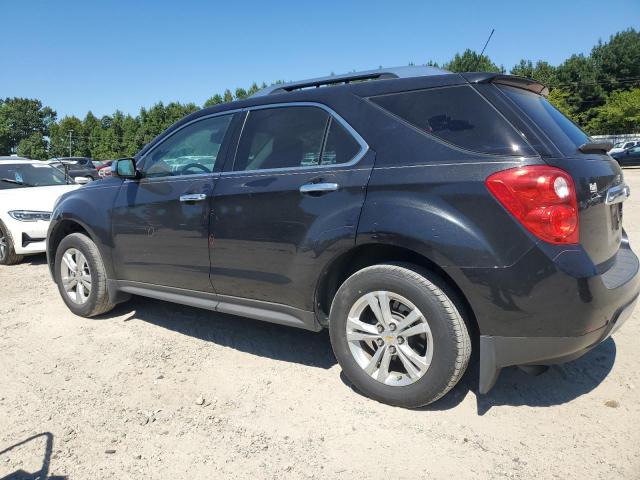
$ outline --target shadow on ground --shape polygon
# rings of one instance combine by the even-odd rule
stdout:
[[[130,314],[125,320],[142,320],[176,332],[263,357],[302,364],[313,367],[328,369],[337,363],[331,349],[328,332],[315,333],[253,320],[135,296],[131,301],[119,306],[106,318]],[[478,394],[478,358],[473,358],[467,371],[456,387],[440,400],[419,410],[424,411],[448,410],[457,407],[471,391],[475,395],[478,414],[483,415],[493,407],[506,405],[544,407],[566,403],[593,390],[607,377],[615,362],[616,352],[615,342],[610,338],[582,357],[570,363],[554,366],[541,376],[530,376],[516,367],[504,368],[495,386],[486,396]],[[355,390],[351,384],[342,373],[340,377],[346,385]]]
[[[582,357],[569,363],[551,366],[548,371],[538,376],[532,376],[515,367],[511,367],[503,369],[494,387],[488,394],[482,395],[478,393],[478,365],[477,360],[471,365],[458,385],[446,396],[437,402],[424,408],[424,410],[445,410],[457,406],[471,392],[475,395],[478,415],[483,415],[493,407],[504,406],[518,406],[547,407],[567,403],[594,390],[608,375],[613,367],[616,356],[616,346],[613,339],[609,338]]]
[[[256,355],[277,360],[297,363],[318,368],[329,369],[337,363],[332,351],[327,330],[317,333],[290,327],[282,326],[254,320],[141,297],[133,297],[131,301],[120,305],[104,318],[125,315],[135,309],[124,321],[140,320],[189,336]]]
[[[38,265],[46,265],[47,263],[47,259],[45,254],[34,254],[36,255],[31,255],[25,256],[21,263],[31,265],[37,266]]]
[[[18,455],[14,458],[20,458],[19,453],[20,447],[28,445],[33,442],[37,442],[40,437],[44,438],[45,442],[41,469],[37,471],[29,472],[21,468],[18,469],[1,478],[0,480],[65,480],[67,476],[48,476],[53,445],[53,434],[49,432],[44,432],[25,439],[0,451],[0,461],[8,460],[16,455]]]

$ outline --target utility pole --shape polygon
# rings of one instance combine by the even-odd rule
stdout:
[[[69,157],[73,156],[72,155],[72,136],[73,130],[69,130]]]

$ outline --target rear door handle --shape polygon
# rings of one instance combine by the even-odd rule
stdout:
[[[208,195],[204,194],[188,194],[184,195],[180,195],[180,202],[190,203],[191,202],[198,202],[206,199]]]
[[[326,193],[332,192],[338,190],[339,186],[337,183],[308,183],[300,187],[300,193],[305,194],[316,195],[320,195]]]

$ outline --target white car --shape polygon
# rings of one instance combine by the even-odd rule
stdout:
[[[623,141],[625,142],[620,142],[616,143],[612,149],[608,152],[610,155],[615,153],[619,153],[629,148],[631,148],[639,144],[640,144],[640,141]]]
[[[60,195],[80,187],[73,180],[69,180],[61,171],[43,162],[30,160],[5,160],[0,163],[0,264],[8,265],[17,263],[26,255],[45,252],[46,237],[51,213],[55,202]]]

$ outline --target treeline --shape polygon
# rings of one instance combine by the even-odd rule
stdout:
[[[158,103],[149,108],[142,108],[136,116],[117,111],[99,118],[89,111],[83,119],[72,116],[66,116],[58,120],[56,112],[36,99],[7,98],[0,101],[0,155],[14,153],[36,159],[43,159],[58,156],[87,156],[97,159],[110,159],[134,155],[145,144],[182,117],[201,108],[193,103]],[[587,56],[580,54],[573,55],[556,67],[543,60],[532,61],[523,59],[508,73],[533,78],[550,87],[550,101],[592,135],[605,134],[640,133],[640,32],[631,28],[611,36],[608,42],[599,42]],[[488,56],[467,50],[440,67],[454,72],[477,71],[506,72],[504,66],[495,64]],[[254,82],[248,89],[239,88],[214,95],[204,103],[204,107],[246,98],[261,88]],[[428,65],[439,66],[431,60]]]

